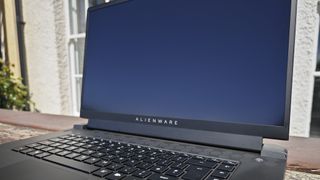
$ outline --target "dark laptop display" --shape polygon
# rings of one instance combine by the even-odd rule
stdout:
[[[288,110],[286,101],[290,98],[290,91],[286,85],[292,81],[287,79],[289,60],[289,37],[291,13],[291,0],[283,0],[258,1],[252,0],[244,2],[236,0],[218,1],[206,0],[199,2],[188,0],[171,0],[163,1],[135,0],[125,3],[89,11],[86,45],[85,66],[82,101],[81,115],[92,120],[113,121],[111,127],[118,123],[121,131],[130,131],[127,127],[123,130],[124,126],[139,127],[143,124],[153,126],[167,126],[211,131],[212,130],[239,133],[247,133],[257,135],[256,128],[263,128],[264,136],[274,136],[285,138],[288,133],[287,129]],[[283,131],[276,134],[270,131],[279,130]]]
[[[92,180],[102,179],[115,180],[255,180],[283,179],[285,173],[287,153],[285,149],[262,143],[264,138],[288,139],[294,35],[296,0],[270,0],[266,1],[248,0],[135,0],[127,1],[117,0],[89,9],[88,13],[82,98],[81,116],[89,119],[88,124],[75,126],[72,130],[65,131],[2,145],[0,149],[0,179],[21,180],[63,179]]]

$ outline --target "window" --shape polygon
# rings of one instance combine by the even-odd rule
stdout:
[[[88,7],[89,7],[108,2],[108,0],[69,0],[67,6],[67,13],[69,22],[68,26],[69,28],[68,41],[68,45],[69,57],[71,68],[72,95],[73,105],[73,114],[78,115],[80,110],[81,94],[82,81],[83,67],[84,49],[85,39],[86,21],[87,11]]]
[[[314,83],[314,90],[313,97],[312,112],[311,131],[310,135],[313,136],[320,137],[320,36],[319,34],[318,45],[318,52],[316,65],[316,69],[314,74],[315,78]]]

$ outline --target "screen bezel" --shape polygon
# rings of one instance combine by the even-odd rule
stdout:
[[[287,68],[285,111],[284,116],[284,122],[283,126],[264,125],[220,122],[211,122],[209,128],[203,128],[202,131],[206,133],[210,132],[214,133],[216,132],[237,134],[242,135],[257,136],[267,138],[287,140],[289,137],[290,111],[291,107],[292,76],[293,66],[294,50],[295,36],[296,14],[297,0],[291,0],[291,9],[289,41],[288,61]],[[153,125],[154,127],[152,133],[142,133],[146,127],[151,127],[149,125],[133,122],[126,122],[120,121],[129,117],[134,118],[137,116],[142,117],[149,117],[151,116],[137,115],[115,114],[104,112],[99,112],[86,108],[83,101],[84,91],[82,91],[80,117],[87,118],[89,119],[88,126],[90,128],[135,134],[162,138],[168,127],[166,126]],[[89,18],[92,12],[104,9],[114,5],[116,5],[130,1],[131,0],[115,0],[108,3],[102,4],[88,9],[87,18],[87,27],[86,31],[87,33],[90,26]],[[199,130],[199,135],[194,140],[201,138],[201,129],[188,129],[176,127],[174,131],[189,132],[187,131]],[[87,40],[90,34],[86,35],[84,58],[84,65],[83,76],[85,77],[86,73],[86,52]],[[85,83],[85,79],[83,77],[82,89],[84,89]],[[169,137],[172,139],[177,139],[174,137]],[[174,120],[176,118],[169,118]]]

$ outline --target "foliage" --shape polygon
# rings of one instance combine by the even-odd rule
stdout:
[[[28,88],[24,85],[22,83],[22,79],[20,78],[15,78],[13,73],[10,69],[10,65],[8,65],[1,59],[0,60],[0,108],[19,110],[30,111],[31,107],[33,107],[35,103],[31,101],[31,98],[28,92]],[[14,67],[14,65],[11,65],[12,66]]]

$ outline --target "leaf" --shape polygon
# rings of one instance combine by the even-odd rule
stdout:
[[[30,110],[32,106],[33,107],[35,108],[35,104],[31,99],[31,97],[28,92],[28,88],[23,84],[22,83],[23,78],[14,78],[14,74],[10,69],[9,65],[6,65],[3,60],[0,59],[0,108],[12,109],[19,110]],[[11,65],[13,68],[14,66],[15,65]]]

